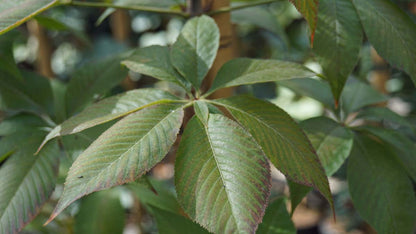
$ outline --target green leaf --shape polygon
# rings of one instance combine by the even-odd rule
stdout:
[[[331,193],[329,187],[328,180],[316,154],[308,139],[300,128],[288,114],[278,107],[271,103],[255,98],[247,96],[237,96],[229,98],[215,101],[216,104],[224,106],[241,125],[250,132],[256,141],[262,148],[264,152],[274,165],[289,179],[298,183],[310,186],[321,192],[331,205],[333,205]]]
[[[331,176],[339,169],[350,154],[353,144],[353,133],[349,130],[331,119],[324,117],[311,118],[300,123],[300,125],[307,135],[313,146],[326,172],[326,176]]]
[[[359,112],[356,118],[361,118],[370,121],[383,122],[381,123],[388,122],[393,123],[409,129],[415,133],[416,133],[416,127],[404,117],[398,114],[387,108],[381,107],[369,107]]]
[[[353,70],[357,62],[363,38],[362,28],[360,21],[353,5],[350,0],[320,0],[317,26],[315,35],[314,52],[318,55],[318,59],[323,68],[323,71],[331,86],[335,99],[338,100],[340,96],[345,83],[349,75]]]
[[[188,90],[190,89],[190,85],[175,69],[172,64],[170,57],[170,52],[168,47],[160,46],[149,46],[151,47],[140,48],[134,51],[135,52],[121,62],[122,64],[127,66],[131,70],[135,72],[147,75],[158,79],[175,83],[183,87]]]
[[[155,207],[151,206],[150,211],[153,215],[155,217],[159,233],[162,234],[209,234],[209,232],[197,224],[186,218],[178,214],[174,213]]]
[[[54,114],[56,121],[56,122],[60,123],[64,121],[66,118],[65,95],[66,96],[67,85],[61,81],[57,79],[54,79],[50,81],[53,96],[54,110]]]
[[[311,44],[313,45],[314,40],[314,36],[317,23],[317,19],[318,11],[319,0],[306,0],[308,1],[302,0],[289,0],[305,18],[307,21],[309,25],[311,37]]]
[[[365,1],[359,0],[353,0],[353,2],[360,18],[368,39],[380,55],[392,64],[406,71],[411,77],[414,83],[416,84],[416,55],[416,32],[416,26],[413,20],[395,4],[389,0],[369,0]]]
[[[27,114],[19,114],[5,119],[0,122],[0,136],[5,136],[10,135],[14,133],[19,132],[30,130],[38,130],[46,125],[44,121],[38,117],[33,115]]]
[[[311,77],[316,75],[314,72],[299,64],[291,62],[275,60],[252,59],[246,58],[237,58],[228,62],[222,66],[217,75],[209,92],[210,93],[220,88],[249,84],[268,82],[289,79]]]
[[[62,136],[79,132],[91,127],[111,121],[137,111],[143,108],[163,102],[169,99],[178,99],[173,95],[162,90],[150,89],[139,89],[130,91],[111,97],[105,99],[90,106],[80,113],[67,120],[52,130],[47,136],[42,144],[43,145],[48,141],[58,136]]]
[[[348,181],[349,189],[354,206],[358,212],[369,224],[375,228],[378,233],[413,233],[416,214],[416,201],[412,184],[406,173],[398,163],[389,147],[364,136],[357,136],[354,145],[353,151],[349,159],[348,168]]]
[[[254,233],[263,216],[270,190],[270,171],[268,161],[261,149],[254,141],[250,134],[235,122],[221,115],[211,114],[206,125],[195,117],[189,121],[182,137],[177,153],[175,165],[175,183],[179,202],[189,216],[211,232],[218,233]]]
[[[46,146],[36,157],[33,154],[44,135],[37,132],[28,132],[15,134],[20,143],[24,142],[24,147],[20,147],[0,168],[0,233],[17,233],[38,214],[42,206],[53,192],[58,171],[58,160],[59,150],[56,142],[52,142]]]
[[[124,79],[127,77],[127,69],[123,68],[120,64],[123,58],[121,55],[88,63],[74,73],[68,85],[66,95],[66,110],[68,116],[71,116],[78,112],[88,104],[92,102],[97,96],[101,96],[120,83]]]
[[[96,191],[103,190],[118,185],[134,181],[163,159],[175,141],[180,127],[182,123],[183,113],[182,106],[177,104],[166,104],[148,108],[132,114],[126,117],[118,122],[106,131],[83,152],[75,161],[69,171],[66,181],[63,193],[49,220],[50,221],[55,218],[58,214],[70,204],[81,197]]]
[[[90,195],[81,201],[79,211],[75,217],[74,233],[81,234],[108,234],[123,233],[125,222],[125,213],[120,201],[120,192],[116,190],[108,190],[106,191],[101,191]]]
[[[141,204],[150,209],[155,208],[161,209],[169,212],[177,214],[181,211],[179,204],[176,199],[174,192],[169,191],[167,184],[160,181],[148,179],[148,184],[132,183],[127,185],[130,190],[135,193],[137,197]]]
[[[345,86],[343,92],[341,96],[341,108],[348,114],[358,110],[363,107],[373,104],[379,103],[385,101],[387,101],[387,97],[374,89],[366,83],[359,81],[354,81],[356,82],[349,83]]]
[[[17,66],[14,59],[13,52],[13,44],[16,39],[17,39],[19,34],[16,32],[14,33],[10,33],[6,35],[1,36],[0,39],[0,70],[4,72],[4,73],[17,79],[21,81],[23,80],[23,79]]]
[[[172,63],[179,73],[193,85],[197,89],[199,89],[202,82],[213,63],[219,47],[219,40],[220,36],[218,27],[213,19],[207,16],[203,16],[199,17],[196,17],[188,21],[183,28],[176,42],[172,45],[171,58]]]
[[[328,83],[320,80],[308,78],[302,78],[298,79],[295,79],[278,81],[278,84],[288,88],[301,95],[310,97],[322,103],[326,107],[333,110],[335,109],[334,99],[329,86]]]
[[[197,117],[205,124],[208,122],[209,113],[209,109],[206,103],[207,102],[201,101],[197,101],[195,102],[194,103],[194,110]]]
[[[297,207],[302,201],[305,196],[311,191],[312,191],[312,188],[308,186],[303,185],[298,183],[292,182],[291,180],[287,180],[288,187],[289,187],[291,203],[291,217]]]
[[[255,233],[260,234],[296,234],[296,230],[294,225],[290,217],[286,208],[285,200],[283,198],[279,198],[274,201],[267,207],[265,215],[262,222],[259,226],[259,230]]]
[[[0,35],[18,26],[26,21],[32,17],[50,8],[59,4],[59,0],[38,0],[34,1],[30,0],[17,0],[13,1],[5,0],[0,0]]]
[[[360,128],[379,138],[385,142],[391,145],[394,149],[396,158],[400,161],[402,166],[406,171],[411,178],[416,182],[416,162],[415,158],[416,146],[414,142],[396,130],[392,130],[383,128],[379,128],[368,126],[360,127]]]
[[[34,73],[25,71],[20,71],[24,80],[19,80],[9,75],[5,74],[0,71],[0,110],[7,111],[19,112],[23,111],[41,114],[50,113],[52,112],[53,106],[52,91],[48,79]]]

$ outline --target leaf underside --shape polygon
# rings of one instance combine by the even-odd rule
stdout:
[[[254,233],[263,216],[270,190],[270,169],[266,158],[261,150],[248,133],[235,122],[221,115],[210,114],[206,125],[196,117],[192,118],[187,125],[177,152],[177,158],[175,164],[175,183],[179,202],[189,216],[213,233]]]
[[[69,171],[66,181],[63,193],[57,205],[48,222],[55,217],[70,204],[81,197],[91,193],[133,181],[143,174],[148,171],[166,155],[176,139],[180,127],[182,123],[183,113],[182,106],[177,104],[166,104],[148,108],[132,114],[126,117],[118,122],[106,131],[83,152],[72,165]]]

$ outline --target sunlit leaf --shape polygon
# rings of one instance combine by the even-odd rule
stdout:
[[[318,56],[319,61],[323,68],[324,73],[330,84],[336,101],[340,96],[345,83],[349,75],[352,71],[357,63],[358,58],[363,38],[362,27],[354,7],[350,0],[319,0],[319,8],[318,19],[315,36],[314,51]]]
[[[173,100],[178,99],[173,95],[162,90],[150,89],[139,89],[130,91],[105,99],[90,106],[80,113],[67,120],[52,130],[47,136],[42,144],[42,145],[51,139],[60,136],[76,133],[100,124],[102,124],[124,116],[148,106],[156,104],[164,100],[173,99]]]
[[[195,117],[189,121],[181,140],[177,153],[177,158],[175,164],[175,183],[179,202],[189,216],[208,230],[215,233],[253,233],[262,219],[270,191],[270,171],[268,162],[261,149],[254,141],[250,134],[235,122],[221,115],[211,114],[206,125]]]
[[[211,17],[206,16],[202,16],[191,19],[187,22],[183,28],[176,42],[173,44],[171,52],[171,59],[174,66],[185,79],[192,83],[195,88],[199,90],[202,81],[208,72],[214,61],[219,47],[219,36],[220,38],[219,30],[215,22]]]
[[[259,145],[260,145],[267,156],[276,167],[289,179],[298,183],[310,186],[320,191],[332,206],[332,197],[329,189],[328,180],[316,154],[308,139],[297,124],[288,114],[278,107],[271,103],[255,98],[247,96],[237,96],[225,99],[217,100],[214,103],[224,106],[241,125],[248,130]]]
[[[380,55],[393,65],[406,71],[411,77],[414,83],[416,84],[416,41],[416,25],[414,21],[394,3],[389,0],[352,0],[353,3],[358,13],[368,39]]]
[[[390,148],[367,137],[363,136],[358,136],[354,143],[354,147],[348,163],[348,185],[354,207],[363,218],[380,233],[413,233],[416,219],[416,200],[412,184],[406,173],[396,159]]]
[[[291,62],[275,60],[249,59],[250,58],[238,58],[230,61],[223,65],[219,71],[209,92],[210,93],[220,88],[249,84],[283,80],[297,78],[301,78],[312,77],[316,75],[314,72],[299,64]]]
[[[180,127],[182,123],[183,113],[182,106],[177,104],[166,104],[148,108],[129,115],[118,122],[106,131],[95,141],[78,157],[69,170],[63,193],[49,220],[50,221],[56,217],[59,213],[74,201],[90,193],[133,181],[151,169],[156,163],[160,162],[170,149],[176,139]]]
[[[313,44],[314,40],[314,36],[317,23],[317,19],[318,11],[319,0],[288,0],[292,3],[293,3],[300,13],[304,16],[307,21],[309,25],[311,37],[311,44]]]
[[[25,145],[23,147],[19,147],[16,151],[0,168],[0,233],[17,233],[39,213],[41,207],[48,199],[54,190],[58,169],[59,150],[56,142],[51,142],[36,156],[33,155],[43,136],[43,133],[33,132],[15,133],[16,139]]]
[[[264,216],[263,221],[259,226],[257,234],[296,234],[296,230],[294,225],[290,217],[286,208],[285,200],[283,198],[279,198],[274,201],[267,207],[266,212]]]
[[[194,110],[196,115],[203,123],[207,123],[209,116],[209,111],[208,107],[206,103],[202,101],[196,101],[194,104]]]
[[[6,0],[0,0],[0,35],[18,26],[34,16],[54,6],[58,5],[59,1],[57,0],[35,0],[37,1],[29,0],[12,0],[14,1]]]

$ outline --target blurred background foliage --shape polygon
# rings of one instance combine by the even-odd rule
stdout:
[[[20,68],[36,71],[47,77],[53,77],[52,86],[57,87],[69,81],[74,71],[91,61],[98,60],[139,47],[154,45],[169,45],[174,42],[185,21],[180,17],[133,11],[72,7],[65,7],[51,9],[15,30],[0,37],[1,41],[12,40],[13,57]],[[92,194],[76,202],[47,226],[42,226],[51,212],[62,190],[67,170],[77,156],[106,128],[101,126],[79,134],[63,137],[63,144],[72,146],[69,155],[63,155],[57,188],[50,202],[43,207],[40,215],[25,228],[22,233],[155,233],[162,233],[197,233],[200,228],[195,224],[188,225],[190,221],[177,214],[181,212],[176,200],[172,179],[173,175],[173,158],[169,156],[144,179],[135,183]],[[242,57],[282,59],[301,63],[318,72],[322,70],[311,48],[307,23],[287,0],[272,4],[239,10],[232,12],[235,55]],[[341,97],[341,108],[345,113],[344,119],[352,123],[362,121],[354,112],[366,105],[381,102],[395,114],[405,118],[411,125],[416,126],[416,91],[409,77],[402,71],[390,66],[376,54],[364,38],[358,64],[349,78]],[[293,214],[293,221],[299,233],[375,233],[355,212],[348,191],[345,164],[329,179],[334,196],[337,219],[335,223],[326,204],[317,192],[312,191]],[[323,115],[333,117],[333,99],[327,82],[316,79],[299,79],[294,80],[239,87],[236,93],[247,93],[271,101],[285,110],[294,118],[299,121]],[[125,90],[152,86],[175,91],[175,87],[155,79],[130,72],[121,84],[96,99],[121,92]],[[274,170],[271,202],[279,197],[288,197],[288,189],[283,175]],[[411,0],[396,0],[395,2],[416,21],[416,2]],[[183,8],[184,2],[180,0],[148,1],[143,4]],[[415,133],[396,122],[384,122],[398,131],[403,131],[415,141]],[[13,121],[4,120],[1,124],[13,126]],[[188,229],[180,232],[175,232],[182,225]],[[29,125],[37,126],[33,118]],[[117,1],[123,5],[129,1]],[[285,199],[274,207],[285,203]],[[352,98],[360,99],[353,103]],[[241,4],[239,0],[232,4]],[[21,114],[20,118],[24,119],[25,115]]]

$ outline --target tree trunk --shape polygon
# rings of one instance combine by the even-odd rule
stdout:
[[[231,23],[230,15],[229,11],[225,13],[217,14],[213,16],[213,18],[217,24],[219,28],[220,34],[220,47],[218,51],[217,56],[212,67],[206,77],[203,84],[203,90],[207,90],[211,86],[214,79],[218,71],[222,66],[225,63],[236,56],[235,49],[235,40],[233,27]],[[202,8],[204,9],[217,10],[221,8],[230,6],[230,0],[202,0]],[[219,98],[231,96],[233,92],[233,88],[226,88],[217,91],[212,94],[209,98]]]
[[[53,50],[49,39],[44,29],[40,26],[36,20],[32,20],[27,23],[27,27],[30,34],[37,38],[38,44],[38,48],[36,64],[36,68],[39,73],[44,76],[49,78],[53,78],[54,74],[51,67],[51,59]]]

